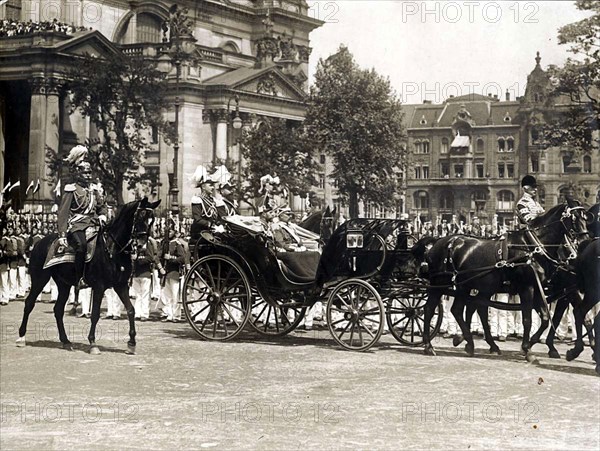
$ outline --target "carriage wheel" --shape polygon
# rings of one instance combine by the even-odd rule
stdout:
[[[423,344],[424,321],[425,314],[424,309],[427,299],[427,290],[414,289],[405,291],[398,296],[393,296],[387,301],[386,320],[391,334],[400,342],[406,345],[413,346],[419,346]],[[439,331],[443,320],[443,311],[441,303],[436,308],[430,324],[430,338],[433,339]]]
[[[199,259],[192,267],[186,276],[182,296],[182,302],[187,320],[194,330],[202,337],[208,340],[218,340],[223,341],[231,339],[238,335],[243,329],[249,317],[252,296],[248,279],[242,268],[232,258],[222,255],[211,255]]]
[[[329,296],[327,306],[327,321],[330,332],[336,342],[346,349],[364,351],[375,345],[383,333],[384,319],[384,306],[379,294],[372,285],[365,281],[357,279],[349,279],[338,285]]]
[[[269,336],[283,336],[289,333],[295,329],[303,319],[306,312],[306,308],[303,303],[288,299],[272,299],[273,303],[269,303],[259,295],[255,296],[250,315],[249,323],[252,328],[262,335]]]

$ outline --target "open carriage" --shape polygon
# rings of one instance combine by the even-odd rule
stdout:
[[[400,342],[411,345],[421,345],[427,285],[417,277],[417,268],[410,252],[411,240],[405,221],[384,219],[356,219],[347,221],[336,230],[321,252],[278,252],[272,240],[260,228],[233,217],[225,220],[222,233],[204,233],[195,253],[199,256],[186,276],[182,293],[183,308],[188,322],[201,337],[210,340],[228,340],[238,335],[247,325],[264,335],[281,336],[291,332],[300,324],[307,309],[319,301],[326,302],[326,316],[329,329],[336,342],[347,349],[366,350],[378,342],[386,326]],[[431,320],[431,330],[436,334],[442,322],[441,306]]]

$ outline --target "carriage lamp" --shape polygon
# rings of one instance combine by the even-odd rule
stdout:
[[[348,233],[346,237],[346,247],[349,249],[362,248],[364,242],[362,233]]]

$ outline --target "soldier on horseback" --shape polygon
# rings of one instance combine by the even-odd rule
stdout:
[[[521,198],[517,203],[517,216],[522,225],[528,225],[532,220],[541,215],[544,214],[544,209],[535,198],[537,194],[537,183],[535,178],[529,174],[523,177],[521,184],[523,190],[523,194]]]
[[[64,193],[58,213],[58,229],[60,244],[64,246],[68,243],[75,249],[75,268],[76,280],[81,281],[84,276],[84,270],[87,246],[86,231],[89,227],[95,227],[106,222],[107,209],[102,191],[98,186],[92,183],[91,166],[85,159],[88,149],[80,144],[72,148],[65,160],[68,164],[73,183],[65,184]]]

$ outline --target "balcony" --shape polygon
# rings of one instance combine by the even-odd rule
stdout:
[[[165,45],[164,43],[137,43],[133,44],[123,44],[119,45],[124,54],[128,56],[146,57],[153,58],[159,55]],[[196,45],[196,48],[199,52],[203,61],[207,61],[219,63],[223,63],[224,51],[220,49],[211,48],[199,45]]]

